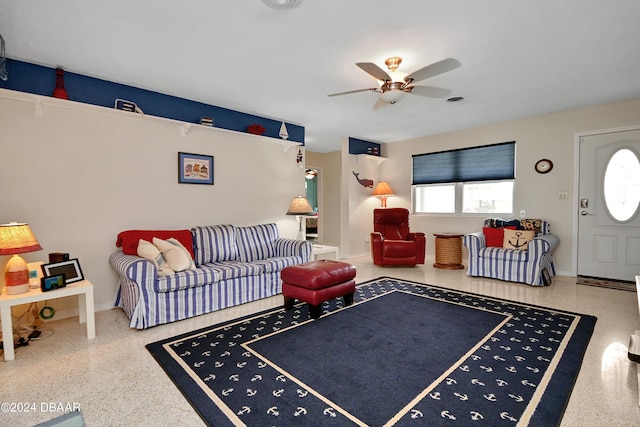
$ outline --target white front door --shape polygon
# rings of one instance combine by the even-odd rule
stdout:
[[[580,138],[579,149],[578,251],[578,275],[629,281],[635,281],[635,276],[640,273],[640,130],[631,130],[584,136]]]

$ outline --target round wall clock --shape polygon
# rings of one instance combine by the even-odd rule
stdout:
[[[551,160],[545,159],[540,159],[535,165],[535,171],[542,174],[550,172],[553,168],[553,164]]]

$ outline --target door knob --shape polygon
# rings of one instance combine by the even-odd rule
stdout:
[[[583,210],[583,211],[580,212],[580,215],[585,216],[590,215],[594,215],[590,213],[587,213],[589,212]]]

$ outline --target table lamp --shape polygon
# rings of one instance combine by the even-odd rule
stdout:
[[[301,196],[297,196],[292,201],[286,214],[289,215],[296,215],[296,218],[299,224],[299,229],[297,237],[298,240],[304,240],[302,225],[302,217],[306,215],[311,215],[315,213],[313,209],[308,201],[305,197]]]
[[[381,201],[381,207],[387,207],[387,197],[395,195],[393,191],[389,185],[387,181],[380,181],[376,186],[373,191],[372,196],[380,197]]]
[[[31,252],[41,250],[42,248],[27,224],[14,222],[6,224],[0,224],[0,255],[13,255],[6,264],[4,276],[5,280],[6,294],[21,294],[29,291],[29,272],[26,262],[18,254]]]

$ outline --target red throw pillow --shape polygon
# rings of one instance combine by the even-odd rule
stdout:
[[[121,247],[124,254],[131,255],[137,255],[137,249],[139,240],[141,239],[152,242],[154,237],[165,240],[170,238],[174,238],[180,242],[189,252],[192,258],[194,258],[192,235],[190,230],[127,230],[118,234],[116,246]]]
[[[503,247],[504,230],[503,228],[483,227],[483,234],[485,235],[486,243],[486,247]]]

